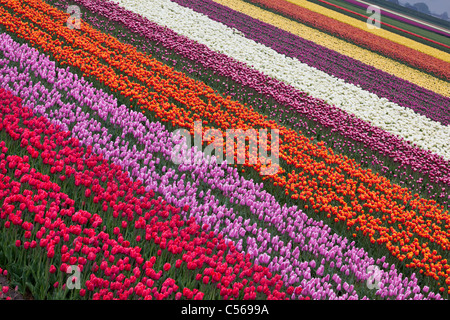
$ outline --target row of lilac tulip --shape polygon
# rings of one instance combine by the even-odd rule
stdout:
[[[251,254],[257,263],[267,264],[272,271],[280,273],[289,284],[302,284],[303,293],[317,299],[355,299],[359,297],[356,287],[351,282],[363,283],[371,277],[367,269],[370,265],[378,265],[380,286],[376,292],[376,296],[401,299],[441,298],[439,294],[428,293],[428,287],[420,288],[414,275],[405,277],[385,261],[385,257],[378,259],[371,258],[366,252],[347,239],[332,232],[330,227],[308,217],[300,210],[295,207],[282,206],[258,184],[239,176],[237,170],[224,162],[220,165],[205,160],[200,152],[184,148],[184,152],[189,152],[202,159],[202,163],[174,166],[171,161],[172,151],[177,141],[160,123],[150,121],[144,116],[123,105],[117,106],[117,100],[65,69],[55,68],[55,63],[26,45],[21,45],[5,34],[1,34],[0,85],[22,98],[24,105],[45,116],[64,130],[70,129],[83,145],[92,145],[94,151],[124,168],[132,178],[143,180],[147,190],[152,189],[162,194],[167,202],[176,206],[190,205],[190,216],[194,216],[200,224],[207,224],[212,230],[226,234],[229,239],[235,240],[238,249]],[[129,146],[130,135],[136,141],[133,147]],[[344,292],[340,297],[338,291]]]
[[[330,129],[332,134],[323,134],[323,136],[330,136],[337,133],[341,137],[362,145],[360,157],[364,157],[364,150],[369,150],[380,156],[377,161],[389,159],[403,168],[422,174],[432,182],[450,186],[450,167],[448,161],[429,151],[421,149],[406,141],[350,114],[340,109],[308,96],[304,93],[287,84],[266,76],[227,56],[211,50],[207,47],[185,37],[178,35],[170,29],[162,27],[136,14],[126,10],[109,1],[101,2],[94,0],[76,0],[76,2],[99,16],[108,18],[111,23],[118,22],[136,34],[161,45],[197,63],[221,76],[225,76],[239,84],[255,90],[260,93],[275,100],[287,111],[310,120],[322,127]],[[106,22],[94,18],[89,20],[92,25],[101,28]],[[61,8],[66,5],[67,0],[62,0],[58,2]],[[191,70],[194,74],[198,70]],[[365,159],[369,162],[374,159]]]

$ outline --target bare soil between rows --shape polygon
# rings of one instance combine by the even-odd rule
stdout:
[[[0,297],[0,300],[6,300],[7,297],[10,297],[11,300],[32,300],[34,299],[30,296],[31,295],[25,294],[25,296],[15,290],[15,288],[10,287],[8,292],[5,295],[4,293],[1,299]],[[10,286],[6,276],[2,275],[0,275],[0,293],[3,286]]]

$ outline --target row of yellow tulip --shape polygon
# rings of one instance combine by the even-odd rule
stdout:
[[[439,79],[428,74],[384,56],[358,46],[305,25],[250,4],[240,0],[213,0],[215,2],[252,17],[261,21],[272,25],[308,40],[346,56],[353,58],[378,69],[442,95],[446,96],[450,96],[450,88],[447,82]]]
[[[450,62],[450,54],[444,52],[440,50],[401,36],[383,29],[369,29],[366,23],[337,12],[304,0],[286,0],[289,2],[307,9],[321,14],[354,27],[376,35],[405,46],[424,53],[447,62]]]

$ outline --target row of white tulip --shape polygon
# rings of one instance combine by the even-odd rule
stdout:
[[[446,159],[450,159],[450,149],[448,145],[450,138],[450,128],[416,113],[411,109],[400,106],[365,90],[303,63],[297,60],[278,53],[272,49],[245,37],[240,33],[221,23],[212,20],[206,16],[167,0],[112,0],[126,9],[139,14],[160,25],[166,26],[178,33],[207,46],[214,51],[223,53],[269,76],[289,84],[302,91],[306,92],[313,97],[321,99],[382,129],[414,143],[423,149],[432,151],[442,156]]]

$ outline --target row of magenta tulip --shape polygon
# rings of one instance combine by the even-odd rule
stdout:
[[[295,19],[343,39],[350,41],[360,46],[405,63],[443,79],[449,80],[450,74],[448,63],[436,58],[432,57],[425,53],[413,49],[374,34],[343,22],[302,7],[288,1],[282,0],[271,1],[265,0],[245,0],[253,3],[258,4],[289,16]]]
[[[449,160],[450,152],[447,147],[450,134],[449,128],[418,114],[411,109],[400,106],[343,80],[286,56],[262,44],[243,36],[241,32],[222,23],[215,21],[204,15],[182,6],[168,0],[161,0],[164,4],[164,8],[169,8],[176,13],[168,15],[165,10],[160,11],[156,5],[142,6],[133,0],[121,0],[121,5],[158,23],[168,25],[175,31],[210,47],[217,51],[222,52],[262,72],[294,86],[296,88],[339,108],[396,136],[410,141],[425,150],[429,150]],[[244,3],[239,0],[230,0],[221,4],[235,6]],[[450,94],[446,89],[446,95]],[[446,61],[450,58],[449,54]]]
[[[293,126],[325,142],[333,148],[341,148],[348,155],[374,167],[379,167],[380,172],[387,175],[419,193],[424,192],[427,197],[447,201],[449,196],[446,192],[442,193],[442,187],[449,184],[448,162],[432,153],[417,148],[394,136],[340,110],[329,106],[319,101],[306,97],[301,92],[274,79],[270,79],[251,69],[188,39],[178,36],[169,29],[160,27],[109,2],[98,3],[94,1],[77,0],[77,3],[84,5],[83,12],[90,10],[98,16],[85,16],[87,20],[98,28],[120,35],[121,41],[137,44],[142,42],[130,40],[136,37],[146,37],[147,42],[138,46],[149,52],[152,45],[159,44],[168,51],[163,53],[163,61],[181,65],[180,58],[188,59],[194,63],[187,63],[178,69],[183,72],[190,73],[192,77],[198,77],[213,88],[225,93],[236,99],[243,99],[242,103],[249,103],[262,112],[271,110],[268,114],[272,119],[277,114],[288,125]],[[127,33],[123,30],[115,27],[115,23],[131,29],[134,33]],[[169,50],[177,51],[179,56],[174,59]],[[428,185],[428,181],[439,183],[433,186]],[[152,55],[160,54],[159,47]],[[107,16],[107,19],[98,19],[99,16]],[[129,17],[125,20],[117,18],[122,16]],[[266,103],[271,99],[275,99],[273,103]],[[60,8],[64,7],[64,0]],[[221,68],[224,64],[228,68]],[[168,56],[165,60],[164,55]]]
[[[369,238],[371,243],[385,244],[390,253],[402,261],[406,259],[406,267],[419,268],[419,272],[434,279],[444,281],[449,277],[445,271],[448,267],[447,261],[440,253],[444,254],[447,244],[446,227],[440,227],[434,222],[446,220],[446,213],[435,201],[422,199],[408,191],[392,184],[386,179],[361,168],[346,157],[333,155],[331,150],[313,145],[306,139],[293,132],[261,118],[258,114],[232,101],[213,94],[213,90],[178,73],[173,73],[171,69],[136,52],[135,48],[118,43],[115,38],[106,36],[83,24],[83,35],[56,23],[54,19],[47,20],[46,15],[32,10],[29,12],[14,5],[14,9],[24,17],[38,24],[44,22],[43,28],[57,34],[74,47],[66,47],[62,50],[59,41],[57,46],[52,45],[55,41],[43,31],[39,29],[39,37],[32,33],[27,32],[29,25],[5,12],[7,29],[14,29],[15,33],[32,40],[38,46],[43,46],[54,54],[59,61],[67,59],[87,74],[94,75],[101,82],[121,91],[123,95],[137,99],[142,108],[155,112],[156,116],[177,126],[192,128],[194,120],[189,114],[194,111],[194,118],[203,119],[203,123],[207,124],[212,120],[223,130],[230,127],[230,123],[241,123],[241,128],[246,130],[249,120],[254,127],[279,128],[286,145],[282,145],[281,156],[288,164],[304,170],[300,175],[294,172],[282,177],[278,174],[270,177],[276,186],[280,186],[295,200],[299,199],[310,204],[316,213],[323,212],[329,217],[335,215],[334,222],[343,221],[350,228],[357,224],[354,230]],[[150,94],[145,91],[142,85],[130,81],[128,77],[132,76],[156,90]],[[198,96],[204,96],[212,102],[228,110],[228,114],[222,114],[222,110],[207,104]],[[331,177],[343,175],[349,179],[339,179],[331,183],[323,178],[324,174]],[[361,182],[361,186],[353,190],[348,188],[355,178]],[[399,223],[404,225],[404,230],[397,232],[390,225]],[[111,66],[127,74],[127,78],[117,76]],[[169,97],[181,104],[183,109],[168,103]],[[427,244],[429,239],[433,239],[434,245],[440,251],[432,250]],[[334,200],[347,203],[343,206],[333,206],[329,204]],[[184,86],[183,93],[174,91],[174,86]],[[322,158],[321,164],[316,164],[311,156]],[[48,14],[58,15],[58,11],[49,8]],[[100,63],[96,55],[100,56],[107,64]],[[430,222],[424,221],[421,216],[432,218]],[[396,198],[410,207],[399,205]],[[152,72],[142,67],[145,65],[151,66]],[[343,197],[350,198],[351,208]],[[373,212],[379,212],[380,217],[373,217]],[[239,120],[233,118],[238,109]],[[428,223],[433,223],[433,231],[428,227]],[[336,168],[329,165],[334,163],[341,168]],[[422,261],[414,257],[423,255]],[[369,212],[364,213],[363,204]],[[141,63],[141,68],[136,66],[136,62]],[[166,78],[163,81],[156,73]],[[260,164],[252,166],[260,169]],[[380,191],[387,195],[380,196]],[[88,67],[84,61],[89,61]]]
[[[355,59],[350,58],[283,30],[221,5],[211,0],[175,0],[175,2],[208,16],[209,18],[239,30],[247,37],[259,43],[267,46],[284,55],[297,59],[301,62],[344,80],[349,83],[357,85],[366,90],[406,108],[412,108],[415,112],[447,126],[450,122],[450,99],[426,89],[364,64]]]
[[[358,282],[364,282],[370,276],[365,269],[376,262],[365,252],[344,238],[332,233],[329,227],[309,218],[295,207],[280,206],[273,197],[252,181],[242,180],[236,170],[225,164],[218,166],[204,161],[195,165],[181,165],[172,169],[169,161],[174,144],[168,131],[159,123],[151,123],[142,115],[123,106],[118,107],[114,99],[63,69],[58,68],[47,58],[27,46],[16,43],[4,33],[1,37],[5,55],[14,66],[5,65],[2,69],[0,79],[3,86],[9,87],[24,100],[25,105],[46,116],[54,123],[72,132],[82,145],[93,145],[93,150],[128,171],[132,179],[141,180],[147,190],[152,189],[160,193],[169,204],[176,206],[189,204],[191,217],[195,217],[198,224],[207,225],[206,229],[223,234],[235,241],[238,252],[243,250],[258,263],[267,264],[270,270],[280,273],[284,282],[290,285],[300,282],[305,289],[314,298],[357,298],[361,288],[356,289],[345,281],[341,285],[341,279],[352,278]],[[420,297],[420,290],[414,277],[405,283],[401,275],[386,263],[384,257],[376,261],[382,271],[381,281],[383,288],[375,294],[384,297],[406,298],[413,292],[415,298]],[[339,297],[334,293],[340,290],[346,286],[347,293]],[[132,149],[127,146],[131,138],[135,142]],[[53,90],[47,90],[41,82],[47,85],[52,84]],[[212,194],[216,188],[220,193],[218,197]],[[206,185],[208,191],[204,194],[202,185]],[[262,219],[268,228],[260,227]],[[61,101],[67,99],[72,99],[68,104]],[[163,166],[161,174],[156,169]],[[328,279],[334,279],[334,284],[329,283]],[[33,75],[39,73],[39,77],[33,79]],[[203,198],[203,204],[196,200]],[[116,137],[114,142],[111,133]]]

